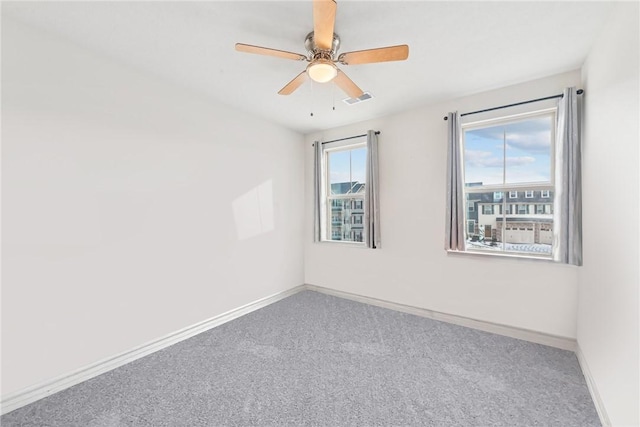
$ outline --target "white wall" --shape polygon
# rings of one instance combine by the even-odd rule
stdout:
[[[306,283],[456,315],[513,326],[565,337],[576,338],[577,268],[538,260],[508,259],[466,254],[447,254],[444,249],[444,217],[447,125],[443,118],[447,112],[457,110],[464,112],[560,93],[565,86],[580,86],[580,73],[577,71],[472,96],[307,136],[306,147],[306,192],[305,279]],[[381,130],[379,141],[381,227],[382,249],[370,250],[333,243],[312,243],[312,224],[313,154],[311,144],[314,139],[328,140],[362,133],[368,129]]]
[[[242,305],[303,283],[302,219],[303,215],[303,136],[273,124],[233,110],[168,83],[31,28],[2,19],[2,190],[3,196],[2,395],[82,367]]]
[[[578,324],[578,343],[612,425],[640,425],[639,410],[640,395],[639,390],[639,281],[639,211],[638,207],[639,185],[639,75],[639,9],[638,2],[619,4],[590,53],[583,68],[586,96],[583,151],[584,166],[583,195],[584,265],[579,272]]]

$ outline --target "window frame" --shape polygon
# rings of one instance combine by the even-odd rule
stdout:
[[[550,116],[552,125],[550,136],[550,174],[548,182],[528,183],[510,183],[467,186],[463,184],[463,197],[466,201],[469,194],[503,192],[504,196],[500,204],[502,208],[498,220],[502,220],[502,229],[506,231],[508,223],[506,219],[508,215],[519,215],[521,202],[517,204],[518,192],[525,190],[525,198],[534,198],[533,191],[541,191],[541,195],[546,193],[548,198],[551,191],[555,192],[555,169],[556,133],[558,116],[557,107],[541,108],[523,113],[506,115],[498,117],[467,122],[461,124],[461,134],[460,141],[463,166],[465,161],[464,155],[465,151],[465,135],[468,130],[497,126],[538,117]],[[553,243],[551,247],[551,253],[543,254],[528,252],[509,251],[504,249],[493,251],[470,247],[467,233],[465,240],[465,249],[458,252],[522,258],[533,258],[553,261]],[[465,218],[465,232],[469,230],[466,223],[470,219]],[[526,191],[531,191],[533,196],[527,197]],[[553,219],[553,226],[555,226],[555,217],[552,213]],[[463,174],[463,183],[467,180]],[[513,210],[508,208],[514,206]],[[512,199],[510,203],[506,201]]]
[[[322,179],[322,195],[323,201],[322,205],[324,221],[323,222],[324,228],[321,232],[321,243],[325,243],[351,245],[361,247],[365,247],[364,211],[365,207],[364,198],[364,193],[356,193],[332,195],[330,178],[331,174],[329,154],[344,151],[350,151],[356,149],[367,148],[366,137],[361,137],[355,142],[351,141],[347,142],[328,143],[322,147],[323,176]],[[363,210],[362,216],[363,216],[362,224],[356,225],[363,225],[362,234],[362,241],[342,240],[334,240],[331,238],[334,234],[332,228],[332,215],[331,209],[333,200],[355,200],[360,202],[362,208],[352,208],[355,210]],[[351,236],[356,231],[361,230],[350,230]],[[340,233],[343,237],[345,233],[343,229]],[[362,184],[366,185],[366,181]]]

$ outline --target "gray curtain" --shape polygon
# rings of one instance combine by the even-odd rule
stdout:
[[[379,200],[378,167],[378,138],[374,130],[368,130],[367,135],[366,179],[365,190],[365,222],[366,226],[365,239],[365,245],[369,248],[380,248],[380,223]]]
[[[463,171],[460,134],[461,136],[460,120],[458,112],[448,113],[448,147],[447,166],[446,189],[446,209],[445,250],[465,250],[465,233],[464,226],[465,220],[464,215],[465,215],[463,195]]]
[[[576,265],[582,265],[582,226],[581,207],[582,203],[581,186],[581,148],[579,128],[578,98],[575,87],[565,89],[558,105],[558,124],[556,140],[556,151],[555,196],[554,202],[555,212],[554,236],[555,242],[553,256],[555,261]]]
[[[322,144],[318,141],[314,141],[314,191],[313,195],[314,199],[314,242],[320,242],[322,239],[322,211],[321,213],[322,204]]]

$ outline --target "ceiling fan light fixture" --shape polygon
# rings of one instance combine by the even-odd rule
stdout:
[[[334,79],[337,75],[338,69],[332,61],[324,60],[316,60],[307,67],[307,71],[310,78],[315,81],[319,83],[325,83],[330,81]]]

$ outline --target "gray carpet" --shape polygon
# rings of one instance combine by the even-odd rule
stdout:
[[[428,425],[439,426],[595,426],[600,424],[575,355],[570,352],[448,324],[309,291],[305,291],[90,380],[4,415],[0,420],[3,427],[16,426],[278,426]]]

